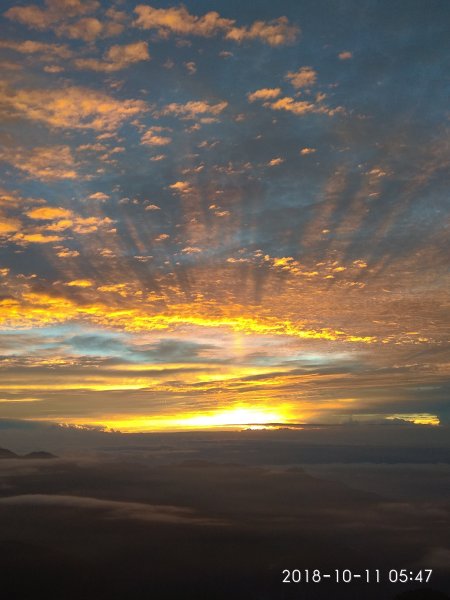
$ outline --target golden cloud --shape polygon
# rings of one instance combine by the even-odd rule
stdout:
[[[0,234],[8,234],[15,233],[11,240],[22,245],[26,245],[29,243],[44,243],[62,241],[64,238],[59,235],[55,235],[70,229],[75,233],[82,235],[93,233],[102,227],[110,227],[113,222],[109,217],[99,217],[95,216],[87,217],[82,217],[77,215],[72,211],[61,207],[43,206],[39,206],[29,210],[24,213],[27,217],[33,221],[48,221],[41,225],[23,228],[21,223],[17,219],[3,218],[0,222]],[[68,250],[60,247],[59,249],[62,253],[57,255],[65,257],[72,256],[76,256],[80,253],[73,254]],[[69,254],[65,253],[65,249]]]
[[[278,270],[297,276],[310,277],[314,277],[318,275],[318,271],[311,271],[305,270],[303,266],[296,260],[292,257],[271,257],[268,255],[264,255],[264,260],[272,269]]]
[[[94,283],[90,280],[84,279],[76,279],[78,280],[73,280],[64,284],[65,285],[69,287],[79,287],[83,288],[92,287]]]
[[[20,229],[21,225],[20,221],[16,219],[4,217],[4,216],[0,214],[0,235],[10,234],[16,232]]]
[[[4,326],[30,326],[65,322],[72,319],[83,318],[92,323],[130,332],[172,330],[181,327],[190,326],[204,328],[222,328],[226,330],[248,334],[284,336],[301,339],[336,340],[359,343],[372,343],[377,340],[372,336],[359,336],[328,328],[310,328],[303,322],[269,316],[246,316],[242,311],[243,306],[229,307],[229,314],[213,314],[210,307],[196,304],[174,305],[166,312],[156,312],[151,305],[144,304],[140,306],[112,307],[110,301],[106,304],[99,302],[84,302],[79,304],[70,298],[53,296],[25,289],[20,296],[12,302],[3,303],[0,315],[0,323]]]
[[[12,239],[20,244],[24,242],[27,243],[37,243],[41,244],[61,241],[65,238],[55,235],[44,235],[41,233],[29,233],[23,234],[18,232]]]
[[[39,220],[52,220],[56,218],[64,218],[71,217],[73,214],[71,210],[66,209],[59,207],[55,207],[46,206],[35,208],[30,210],[25,213],[29,218]]]

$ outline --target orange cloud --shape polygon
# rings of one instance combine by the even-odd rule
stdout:
[[[348,51],[343,51],[339,53],[338,56],[340,60],[348,60],[352,58],[353,58],[353,56],[352,52]]]
[[[67,37],[71,39],[81,39],[87,42],[91,42],[101,35],[104,30],[104,26],[100,20],[94,17],[86,17],[72,23],[62,23],[55,27],[54,29],[57,35]],[[123,29],[121,28],[119,32]]]
[[[74,17],[90,13],[96,10],[99,6],[98,0],[45,0],[46,9],[35,5],[21,6],[16,6],[11,8],[4,13],[7,18],[25,25],[32,28],[43,30],[66,18]]]
[[[162,233],[153,240],[156,242],[160,242],[166,240],[170,238],[170,235],[165,233]]]
[[[77,165],[68,146],[47,146],[43,147],[36,147],[28,149],[20,148],[9,149],[0,153],[0,159],[10,164],[16,168],[26,173],[30,178],[47,181],[62,179],[75,179],[79,176],[77,170]]]
[[[200,17],[195,16],[190,14],[184,6],[158,9],[147,5],[137,5],[134,12],[138,15],[134,25],[143,29],[156,29],[161,37],[166,37],[170,34],[187,35],[196,35],[204,37],[209,37],[214,35],[220,31],[226,30],[232,27],[235,21],[231,19],[221,18],[218,12],[210,12]]]
[[[300,155],[307,155],[312,154],[316,152],[316,149],[314,148],[305,147],[300,150]]]
[[[335,108],[331,108],[321,103],[322,97],[320,97],[316,102],[306,101],[298,101],[291,97],[284,97],[272,102],[265,102],[264,106],[273,110],[280,110],[288,112],[298,116],[304,115],[310,113],[316,113],[325,114],[329,116],[333,116],[337,113],[343,112],[343,108],[339,106]]]
[[[124,28],[119,11],[110,10],[106,11],[107,20],[101,22],[97,17],[88,16],[100,7],[100,3],[95,0],[46,0],[44,9],[34,5],[13,7],[5,12],[5,17],[34,29],[42,30],[51,29],[60,37],[64,36],[73,39],[80,39],[87,42],[92,42],[98,37],[107,37],[120,34]]]
[[[90,194],[88,198],[94,200],[105,201],[109,199],[109,195],[106,194],[102,192],[96,192],[91,194]]]
[[[170,185],[169,184],[169,188],[181,194],[185,194],[193,192],[192,191],[191,185],[189,182],[185,181],[179,181],[175,183]]]
[[[248,93],[247,96],[249,102],[253,102],[257,100],[270,100],[275,98],[279,96],[281,92],[281,88],[263,88],[256,91],[252,93]]]
[[[71,250],[67,248],[61,247],[60,246],[57,252],[57,256],[61,258],[75,258],[79,256],[81,254],[76,250]]]
[[[0,48],[5,48],[24,54],[41,55],[41,57],[46,59],[59,58],[67,59],[72,57],[73,54],[66,44],[57,44],[38,42],[30,40],[21,42],[2,40],[0,43]]]
[[[197,72],[197,68],[196,63],[192,61],[187,61],[189,62],[185,62],[184,65],[189,74],[192,75],[196,73]]]
[[[126,297],[130,294],[130,290],[127,290],[127,285],[123,283],[118,284],[104,285],[97,288],[97,290],[101,292],[114,293],[118,293],[121,297]]]
[[[92,58],[78,59],[73,62],[78,69],[84,69],[102,72],[112,72],[124,69],[133,64],[138,62],[150,60],[150,56],[148,50],[148,44],[142,41],[125,45],[115,45],[109,48],[102,60]]]
[[[8,190],[0,187],[0,207],[4,206],[8,208],[17,207],[21,204],[23,200],[17,192]]]
[[[317,73],[312,67],[306,66],[301,68],[295,72],[288,72],[285,78],[292,84],[295,89],[306,87],[311,87],[316,83],[317,79]]]
[[[73,226],[73,232],[80,234],[87,234],[96,232],[100,227],[106,226],[110,226],[113,224],[113,220],[108,217],[96,217],[87,217],[86,218],[78,217],[74,219]]]
[[[227,101],[222,101],[215,104],[208,103],[207,101],[201,100],[199,101],[190,101],[185,104],[173,103],[166,105],[159,114],[161,116],[166,116],[171,115],[178,116],[183,119],[194,120],[203,115],[219,115],[228,105]]]
[[[228,39],[240,42],[247,40],[258,40],[266,43],[271,46],[278,46],[288,44],[295,42],[301,30],[296,25],[290,25],[288,19],[283,16],[269,22],[259,21],[255,21],[249,28],[243,27],[234,27],[229,30],[225,37]]]
[[[274,166],[278,166],[284,162],[284,159],[280,157],[278,157],[273,159],[268,162],[268,166],[272,167]]]
[[[294,42],[299,34],[299,27],[291,25],[286,17],[280,17],[270,22],[256,21],[249,27],[236,27],[236,20],[221,17],[219,13],[212,11],[200,16],[191,15],[184,6],[167,8],[157,8],[147,5],[139,5],[134,9],[137,16],[134,25],[140,28],[157,31],[160,37],[165,38],[173,34],[177,35],[209,37],[221,34],[227,39],[239,42],[246,40],[259,40],[273,46],[277,46]]]
[[[46,72],[51,73],[59,73],[64,71],[64,68],[58,65],[47,65],[42,69]]]
[[[162,146],[170,144],[173,138],[167,136],[159,135],[168,128],[159,127],[155,126],[150,128],[142,135],[141,140],[141,144],[151,146]]]
[[[13,116],[22,116],[30,120],[41,122],[51,127],[59,128],[88,129],[112,131],[116,129],[126,120],[147,110],[147,106],[142,100],[117,100],[102,92],[98,92],[87,88],[71,86],[66,88],[56,89],[29,89],[5,90],[0,105]]]
[[[290,97],[284,97],[272,103],[265,103],[264,106],[269,107],[273,110],[283,110],[289,112],[291,112],[296,115],[301,115],[316,111],[316,107],[315,104],[308,101],[297,101]]]

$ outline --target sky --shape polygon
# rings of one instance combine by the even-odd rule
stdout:
[[[449,424],[449,264],[448,23],[450,8],[446,1],[395,3],[387,1],[191,1],[184,4],[86,0],[47,0],[35,3],[2,2],[0,132],[0,414],[3,419],[39,421],[128,432],[223,427],[406,422],[438,426]]]

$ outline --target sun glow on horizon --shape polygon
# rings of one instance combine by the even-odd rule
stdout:
[[[117,416],[110,418],[96,420],[92,419],[87,420],[83,419],[65,420],[64,425],[77,426],[90,426],[103,428],[109,431],[119,431],[123,433],[138,433],[167,431],[237,429],[244,427],[263,429],[267,427],[270,428],[275,423],[283,423],[288,424],[293,421],[297,423],[298,419],[293,417],[285,407],[274,408],[270,407],[254,407],[238,406],[228,409],[218,410],[214,412],[191,414],[180,416],[155,417],[141,416],[130,419],[129,415]]]
[[[398,419],[419,425],[427,425],[440,426],[440,420],[438,416],[433,414],[425,413],[421,413],[419,414],[395,414],[391,416],[387,417],[387,420],[394,420]]]

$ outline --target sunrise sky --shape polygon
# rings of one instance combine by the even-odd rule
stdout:
[[[83,0],[48,0],[37,4],[2,2],[0,195],[0,415],[4,418],[99,426],[124,432],[273,424],[333,424],[353,421],[376,422],[395,419],[436,425],[448,423],[449,222],[448,217],[449,122],[448,117],[448,4],[431,1],[425,12],[423,2],[358,2],[194,0],[184,3]]]

